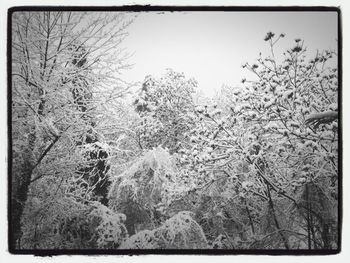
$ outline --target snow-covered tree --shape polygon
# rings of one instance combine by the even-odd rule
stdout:
[[[194,105],[193,100],[193,94],[197,85],[195,79],[186,79],[183,73],[177,73],[170,69],[168,69],[165,75],[159,79],[149,76],[146,77],[139,94],[135,102],[136,109],[139,113],[141,118],[141,124],[138,132],[140,137],[140,147],[150,149],[153,147],[161,146],[169,149],[171,153],[177,152],[186,142],[184,135],[194,124],[192,114]]]
[[[242,211],[239,216],[245,235],[241,237],[244,243],[256,248],[283,248],[288,249],[298,247],[313,249],[324,248],[335,248],[337,237],[336,228],[338,220],[336,211],[338,202],[338,132],[337,115],[333,114],[330,119],[323,121],[322,116],[329,117],[328,113],[337,111],[338,72],[336,66],[336,53],[331,51],[318,52],[314,57],[307,56],[303,42],[299,39],[295,39],[295,46],[285,52],[281,60],[275,57],[274,46],[285,34],[276,37],[270,31],[264,40],[270,44],[271,54],[264,59],[261,54],[256,63],[242,65],[256,76],[252,81],[243,80],[244,86],[240,88],[224,89],[221,100],[225,105],[206,105],[197,107],[196,111],[199,115],[198,124],[189,134],[193,143],[192,149],[184,152],[184,158],[190,167],[196,168],[211,196],[224,207],[228,203],[234,202]],[[224,218],[233,219],[226,214]]]
[[[133,165],[124,171],[122,174],[114,176],[112,185],[109,194],[109,207],[115,211],[125,214],[127,218],[126,223],[129,234],[133,234],[141,230],[148,229],[152,229],[160,225],[163,221],[169,217],[167,210],[170,203],[181,195],[184,187],[179,183],[178,172],[174,158],[166,151],[161,146],[147,152],[134,161]]]
[[[120,81],[118,75],[120,71],[127,68],[125,53],[120,48],[120,44],[127,34],[126,30],[132,19],[131,15],[123,13],[47,12],[14,12],[12,16],[12,132],[13,148],[12,172],[12,193],[11,200],[12,228],[11,248],[19,248],[22,232],[21,227],[22,214],[28,198],[36,197],[39,201],[34,203],[29,200],[28,205],[34,204],[46,205],[42,201],[56,191],[76,195],[78,199],[92,199],[92,194],[100,180],[87,180],[93,174],[104,177],[104,173],[97,172],[96,167],[101,166],[107,167],[106,158],[110,150],[104,140],[104,134],[108,133],[109,127],[101,127],[99,119],[106,113],[101,105],[107,106],[111,100],[116,100],[124,94],[129,85]],[[27,218],[23,222],[29,225],[34,218]]]

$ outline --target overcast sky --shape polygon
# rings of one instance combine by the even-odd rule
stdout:
[[[272,31],[277,35],[284,32],[287,36],[279,42],[277,51],[281,52],[293,46],[295,37],[303,39],[311,54],[315,54],[317,49],[321,50],[330,48],[337,49],[337,12],[172,12],[166,12],[162,14],[153,12],[145,13],[141,13],[128,29],[129,34],[123,45],[133,55],[130,61],[135,66],[123,75],[125,79],[131,81],[142,81],[146,75],[161,76],[168,67],[180,72],[184,72],[187,77],[193,77],[199,82],[199,87],[208,95],[214,94],[215,90],[219,90],[223,84],[239,87],[242,78],[250,74],[240,66],[245,62],[253,62],[258,57],[259,53],[268,54],[268,44],[262,40],[268,31]]]

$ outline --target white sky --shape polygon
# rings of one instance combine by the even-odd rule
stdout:
[[[171,68],[177,71],[185,73],[186,77],[193,77],[199,82],[199,88],[203,90],[206,95],[211,95],[224,84],[235,86],[240,85],[240,80],[246,76],[250,74],[240,66],[245,62],[254,62],[260,52],[267,55],[268,49],[268,44],[262,40],[268,31],[272,31],[277,35],[284,32],[287,36],[279,42],[278,46],[280,55],[284,50],[293,46],[295,37],[303,39],[310,52],[314,55],[317,49],[321,50],[330,48],[337,49],[337,12],[172,12],[166,12],[162,14],[154,12],[142,12],[128,29],[129,34],[123,45],[133,55],[130,61],[134,66],[131,70],[125,72],[123,78],[130,81],[143,81],[144,77],[149,74],[159,76],[164,73],[166,68]]]

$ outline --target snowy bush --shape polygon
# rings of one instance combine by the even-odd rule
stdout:
[[[123,243],[120,247],[122,249],[203,249],[208,248],[206,239],[202,229],[198,224],[191,216],[191,213],[183,211],[169,219],[160,227],[152,230],[144,230],[132,236]]]
[[[128,235],[126,228],[123,223],[125,220],[125,215],[114,212],[98,202],[93,202],[89,205],[80,203],[70,198],[63,198],[47,203],[41,202],[37,199],[33,199],[27,206],[28,210],[25,211],[23,222],[23,237],[21,241],[23,248],[30,249],[80,249],[117,248]]]
[[[127,217],[127,225],[129,233],[132,234],[141,227],[143,229],[157,226],[159,222],[161,214],[156,210],[161,204],[166,205],[170,202],[171,198],[181,189],[176,189],[175,185],[177,172],[172,158],[167,151],[160,147],[147,152],[135,162],[132,166],[119,176],[116,176],[109,192],[109,205],[111,209],[124,213]]]

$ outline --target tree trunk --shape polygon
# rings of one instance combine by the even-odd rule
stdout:
[[[14,170],[12,175],[12,179],[11,212],[11,218],[10,229],[12,233],[9,240],[10,250],[19,249],[20,239],[22,235],[21,222],[22,217],[25,205],[27,200],[29,188],[31,181],[32,174],[33,168],[33,153],[35,138],[35,133],[30,133],[28,137],[28,145],[25,150],[22,154],[22,163],[18,167],[18,171]]]

